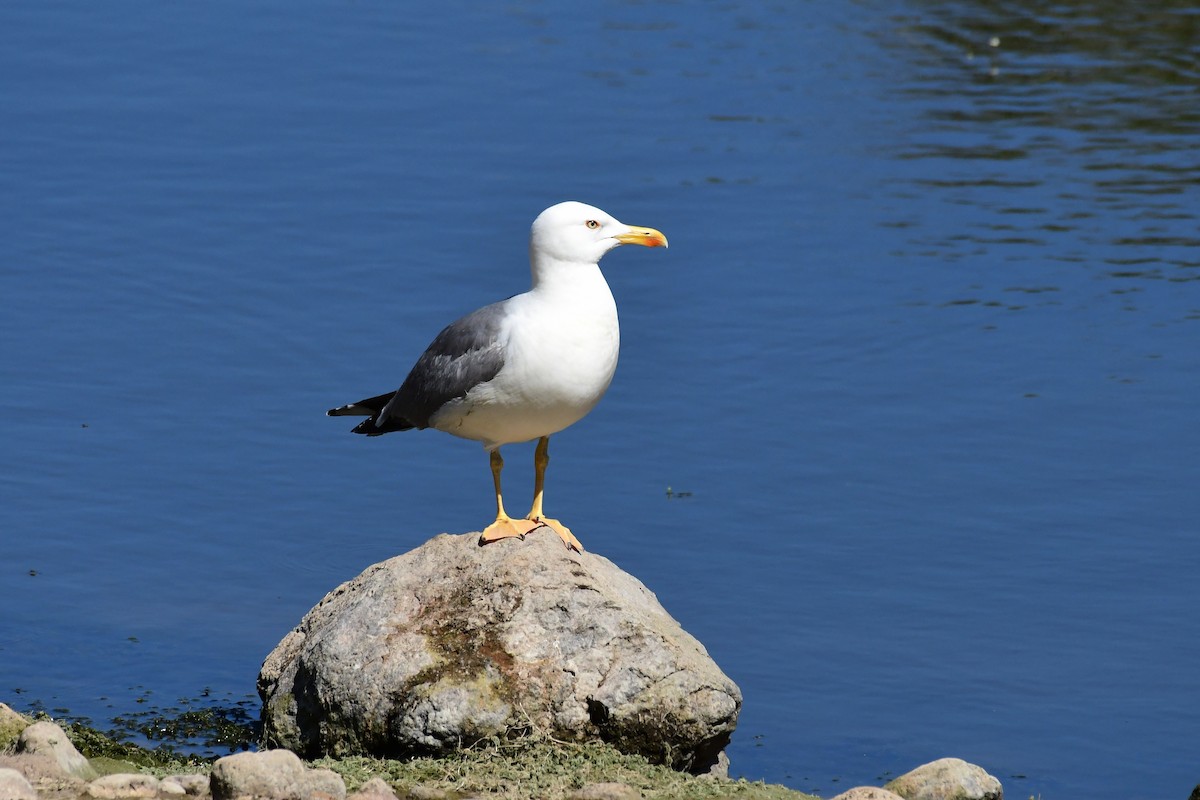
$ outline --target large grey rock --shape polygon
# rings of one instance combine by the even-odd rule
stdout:
[[[44,755],[52,758],[64,775],[85,780],[89,780],[96,777],[96,773],[87,760],[74,746],[60,726],[48,721],[40,721],[26,727],[18,737],[16,752],[22,754]]]
[[[734,729],[741,702],[740,690],[718,668],[700,643],[682,629],[645,586],[598,554],[570,552],[553,533],[544,530],[480,547],[477,534],[441,535],[408,553],[373,566],[328,594],[268,656],[259,675],[265,741],[311,757],[363,754],[386,757],[443,753],[488,737],[537,731],[572,740],[605,740],[626,753],[637,753],[679,769],[702,773],[715,763]]]
[[[285,749],[256,752],[244,752],[219,759],[214,763],[210,778],[213,800],[345,800],[346,790],[343,779],[329,769],[308,769],[297,755]]]
[[[1000,781],[980,767],[956,758],[944,758],[923,765],[887,783],[884,788],[909,800],[1003,800],[1003,791]]]
[[[36,794],[32,786],[22,773],[13,768],[0,768],[0,800],[36,800]]]

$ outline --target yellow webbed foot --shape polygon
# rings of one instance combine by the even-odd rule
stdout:
[[[527,520],[532,522],[537,526],[545,526],[551,530],[562,539],[567,548],[582,553],[584,549],[582,545],[569,529],[558,520],[544,517]]]
[[[522,538],[531,531],[539,527],[538,523],[525,519],[514,519],[504,516],[498,518],[483,531],[480,538],[481,545],[507,538],[517,537]]]

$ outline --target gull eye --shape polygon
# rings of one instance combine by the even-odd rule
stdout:
[[[587,228],[592,229],[597,229],[600,227],[600,223],[596,220],[588,220],[585,224]]]

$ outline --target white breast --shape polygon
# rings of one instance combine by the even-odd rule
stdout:
[[[472,389],[464,399],[447,404],[430,419],[433,427],[458,436],[481,441],[489,450],[510,442],[526,441],[559,432],[588,414],[607,390],[615,371],[619,350],[619,325],[614,299],[597,266],[586,274],[574,274],[569,282],[539,284],[531,291],[511,299],[501,338],[504,344],[505,365],[493,379]]]

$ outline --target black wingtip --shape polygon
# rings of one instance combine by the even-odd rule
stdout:
[[[376,418],[372,417],[361,422],[352,429],[353,433],[370,436],[377,436],[393,432],[413,430],[416,426],[404,419],[390,418],[381,423]]]

